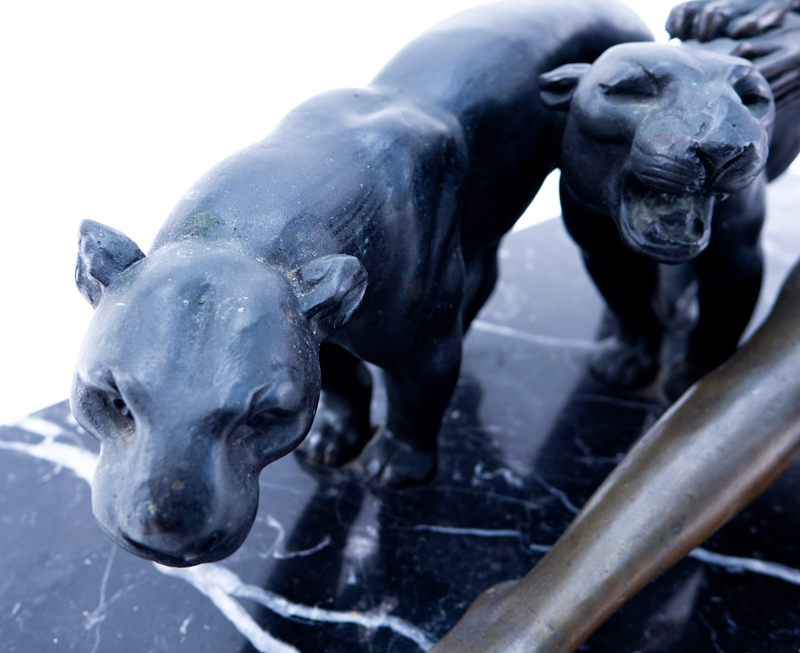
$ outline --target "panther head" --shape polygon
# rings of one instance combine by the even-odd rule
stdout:
[[[686,261],[698,255],[708,245],[714,201],[750,186],[766,165],[774,115],[773,95],[766,80],[748,61],[696,48],[633,42],[610,48],[592,64],[567,64],[540,77],[542,100],[551,108],[568,111],[561,149],[562,186],[580,203],[612,217],[625,244],[634,251],[667,264]]]
[[[320,392],[319,343],[350,319],[366,289],[366,271],[356,258],[342,255],[320,256],[291,271],[283,271],[233,245],[187,241],[161,247],[146,257],[131,239],[115,229],[87,220],[81,226],[76,277],[79,290],[96,309],[79,356],[71,398],[72,410],[77,422],[100,441],[101,451],[92,486],[92,508],[101,527],[122,547],[135,554],[168,565],[182,567],[222,559],[237,550],[253,524],[258,504],[261,468],[295,448],[310,430]]]

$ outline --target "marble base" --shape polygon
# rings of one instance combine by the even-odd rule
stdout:
[[[603,320],[601,303],[559,221],[553,220],[509,236],[501,252],[502,276],[497,291],[467,337],[462,377],[442,428],[440,471],[432,484],[399,492],[366,485],[354,469],[313,467],[294,454],[268,467],[261,476],[261,503],[255,527],[239,552],[223,562],[180,571],[145,562],[119,549],[98,529],[91,514],[89,485],[98,445],[75,425],[65,401],[0,430],[0,646],[6,652],[54,651],[115,652],[411,653],[428,649],[454,624],[475,596],[493,583],[523,575],[542,557],[601,481],[665,408],[656,386],[637,393],[612,393],[586,377],[586,360]],[[797,652],[800,644],[800,467],[797,461],[768,492],[685,560],[620,609],[581,649],[598,653]],[[800,199],[800,180],[788,177],[771,188],[771,212],[764,239],[769,268],[758,319],[764,315],[787,268],[800,255],[800,231],[793,212]],[[382,403],[379,391],[374,418],[379,421]]]

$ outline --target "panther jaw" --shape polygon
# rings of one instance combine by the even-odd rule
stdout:
[[[696,257],[708,246],[711,234],[711,222],[715,199],[714,195],[701,192],[671,196],[649,189],[631,173],[623,177],[619,195],[619,213],[617,217],[617,224],[622,240],[631,250],[662,263],[673,264],[686,262]]]

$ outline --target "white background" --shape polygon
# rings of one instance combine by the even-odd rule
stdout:
[[[224,2],[116,1],[5,2],[0,14],[0,322],[0,424],[67,397],[73,362],[92,310],[73,287],[77,225],[85,217],[107,223],[127,233],[146,251],[161,221],[193,181],[221,158],[265,136],[282,115],[304,99],[330,88],[365,85],[395,52],[427,27],[467,7],[484,3],[477,0],[439,0],[304,2],[228,1]],[[629,0],[661,41],[667,40],[662,28],[673,1]],[[559,213],[552,182],[526,216],[526,223]]]

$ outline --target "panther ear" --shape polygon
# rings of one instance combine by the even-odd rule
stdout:
[[[311,323],[313,333],[318,341],[322,341],[346,323],[360,304],[367,286],[367,271],[356,257],[344,255],[328,255],[312,260],[296,271],[295,282],[295,292],[300,302],[302,312]]]
[[[100,300],[104,288],[110,285],[122,271],[145,256],[136,244],[129,238],[117,230],[92,220],[84,220],[79,227],[78,256],[75,274],[76,283],[80,292],[95,309]]]
[[[541,98],[546,106],[553,109],[568,111],[574,92],[582,78],[592,65],[584,62],[564,65],[540,76],[539,78]]]

